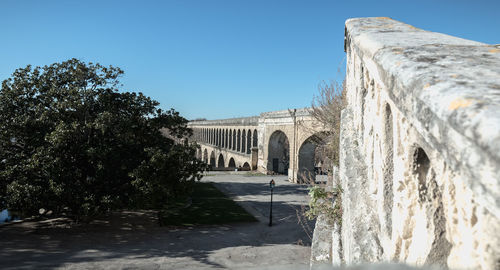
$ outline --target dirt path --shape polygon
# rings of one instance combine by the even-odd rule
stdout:
[[[86,226],[68,227],[66,221],[61,219],[42,222],[26,222],[10,226],[0,227],[0,268],[5,269],[61,268],[76,269],[307,269],[310,250],[310,240],[297,221],[295,210],[307,202],[305,187],[288,183],[284,177],[275,178],[277,184],[273,210],[274,226],[268,227],[269,195],[268,183],[271,177],[263,176],[259,177],[239,175],[218,174],[205,177],[203,181],[214,181],[219,189],[231,194],[241,204],[259,219],[258,223],[184,228],[174,228],[158,227],[155,211],[120,212]]]

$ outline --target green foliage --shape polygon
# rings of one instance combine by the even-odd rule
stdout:
[[[200,177],[205,165],[195,158],[196,145],[188,143],[184,138],[193,132],[186,126],[187,121],[174,110],[164,111],[156,107],[160,104],[141,93],[118,92],[118,77],[124,72],[116,67],[81,62],[75,58],[64,62],[36,68],[29,66],[16,70],[9,79],[3,81],[0,93],[0,121],[3,127],[0,132],[0,209],[6,208],[21,211],[26,214],[36,214],[40,208],[49,209],[57,213],[66,212],[76,218],[89,217],[109,210],[132,205],[143,205],[154,206],[165,202],[170,198],[189,189],[190,184]]]
[[[327,222],[331,224],[337,223],[337,224],[341,225],[342,220],[342,216],[341,195],[343,191],[340,185],[335,186],[332,191],[328,191],[323,187],[318,185],[314,185],[309,188],[309,195],[311,198],[309,204],[310,209],[306,211],[305,214],[309,219],[313,219],[317,217],[322,214],[325,215]]]

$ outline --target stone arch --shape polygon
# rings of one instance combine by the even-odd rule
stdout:
[[[427,192],[427,186],[426,181],[431,167],[429,158],[426,153],[422,148],[417,146],[415,149],[413,156],[413,173],[416,177],[418,182],[417,184],[418,188],[419,198],[420,201],[424,201],[424,198]]]
[[[250,166],[248,162],[245,162],[242,167],[242,169],[241,167],[242,171],[250,171]]]
[[[210,163],[209,163],[212,167],[213,168],[217,167],[216,166],[215,152],[213,151],[211,151],[210,158]]]
[[[224,131],[222,128],[220,131],[220,144],[219,146],[223,148],[224,146]]]
[[[224,128],[222,131],[221,146],[223,148],[227,147],[226,146],[226,131]]]
[[[247,154],[251,154],[252,140],[252,134],[251,130],[248,130],[247,132],[247,136],[246,145],[247,143],[246,152]]]
[[[254,129],[252,138],[253,140],[253,147],[258,147],[258,139],[257,135],[258,137],[257,131],[258,130]]]
[[[208,164],[208,152],[206,148],[205,149],[203,155],[203,161]]]
[[[234,128],[233,131],[233,145],[232,150],[236,150],[237,140],[236,130]]]
[[[309,137],[303,142],[299,148],[298,154],[298,158],[297,179],[299,183],[302,183],[316,180],[316,174],[318,173],[317,168],[321,167],[321,164],[325,161],[320,158],[316,153],[318,145],[324,145],[323,138],[320,134],[316,134]]]
[[[212,145],[215,145],[215,129],[212,129],[212,137],[211,135],[212,139]]]
[[[237,142],[236,151],[240,152],[238,151],[240,151],[241,141],[241,132],[238,128],[237,137]]]
[[[383,152],[384,161],[383,165],[383,207],[385,214],[385,220],[387,233],[389,236],[392,235],[392,218],[393,192],[394,159],[393,138],[393,120],[391,108],[389,104],[386,103],[383,117],[384,121],[383,125],[384,127],[383,133],[384,137]]]
[[[246,132],[244,128],[242,132],[242,137],[241,152],[244,153],[246,152]]]
[[[429,230],[433,230],[434,239],[432,241],[431,248],[424,264],[428,264],[435,265],[441,268],[445,268],[447,265],[447,260],[452,246],[446,238],[446,218],[443,204],[441,191],[436,181],[436,175],[432,167],[431,162],[424,149],[416,145],[413,155],[413,167],[412,169],[413,175],[418,183],[418,202],[425,210],[427,220],[427,224],[423,226],[428,230],[427,235],[433,235]]]
[[[234,158],[230,158],[228,165],[229,168],[236,168],[236,164]]]
[[[277,130],[271,134],[268,144],[267,170],[275,173],[282,174],[288,174],[288,170],[290,162],[290,150],[289,141],[285,133],[279,130]]]
[[[216,145],[218,147],[220,146],[221,140],[220,141],[221,135],[221,130],[219,129],[217,129]]]
[[[223,154],[221,153],[218,158],[217,165],[218,168],[223,168],[225,167]]]
[[[214,146],[217,146],[218,142],[218,129],[214,129]]]

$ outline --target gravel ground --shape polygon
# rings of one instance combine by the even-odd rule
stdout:
[[[307,188],[303,186],[289,183],[284,176],[251,176],[245,173],[228,173],[212,172],[201,180],[215,182],[217,187],[231,196],[260,221],[260,222],[219,226],[190,227],[186,228],[159,227],[155,211],[126,211],[118,212],[84,226],[69,226],[66,219],[55,219],[42,222],[26,222],[0,227],[0,268],[5,269],[169,269],[308,269],[308,262],[310,254],[310,239],[303,225],[298,224],[296,210],[307,203]],[[269,182],[272,178],[276,181],[273,200],[273,226],[269,228],[269,203],[270,195]],[[308,225],[312,230],[313,223],[309,221]]]

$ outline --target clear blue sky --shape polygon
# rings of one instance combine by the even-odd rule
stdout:
[[[402,1],[360,1],[226,0],[104,1],[45,1],[1,0],[0,7],[0,80],[8,78],[15,69],[29,64],[42,66],[72,58],[120,67],[126,72],[121,80],[126,91],[139,91],[159,101],[164,109],[174,108],[189,119],[202,117],[212,119],[257,115],[261,112],[309,106],[320,82],[343,79],[337,68],[345,66],[343,43],[345,20],[352,17],[387,16],[426,30],[435,31],[492,44],[500,43],[500,1]]]

